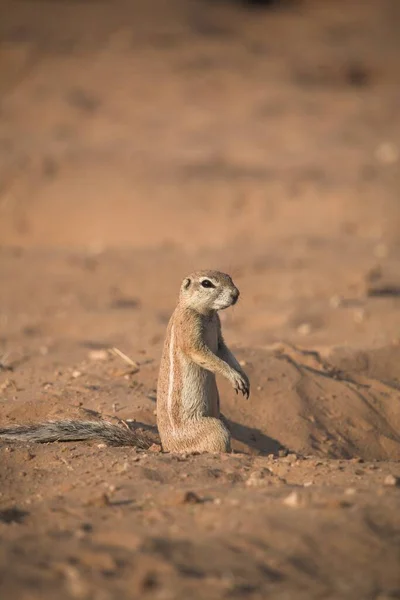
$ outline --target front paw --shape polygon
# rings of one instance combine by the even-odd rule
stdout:
[[[232,376],[232,384],[237,394],[239,391],[247,398],[249,398],[250,390],[250,385],[249,380],[246,374],[233,371]]]

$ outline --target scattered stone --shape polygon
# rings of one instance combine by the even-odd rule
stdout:
[[[177,462],[186,462],[188,459],[188,454],[184,453],[180,454],[173,455],[171,456],[172,460],[176,461]]]
[[[356,493],[356,489],[354,488],[347,488],[344,492],[344,494],[349,496],[351,495],[355,495]]]
[[[72,377],[74,378],[78,378],[82,375],[81,371],[77,370],[73,370],[75,371],[72,371]]]
[[[283,501],[284,504],[289,507],[295,508],[300,507],[301,503],[299,495],[296,491],[294,491],[288,495]]]
[[[251,472],[246,482],[246,486],[252,487],[256,487],[263,486],[271,484],[271,477],[273,474],[270,469],[262,468],[262,469]]]
[[[313,485],[313,481],[306,481],[305,483],[304,481],[303,487],[309,487]]]
[[[7,378],[5,381],[0,384],[0,393],[4,392],[6,390],[10,387],[17,387],[13,379]]]
[[[80,525],[79,529],[86,533],[90,533],[93,531],[93,527],[91,523],[85,522]]]
[[[311,332],[311,324],[309,323],[302,323],[297,327],[297,331],[299,335],[306,336],[310,334]]]
[[[160,444],[153,443],[149,448],[149,452],[156,453],[160,453],[162,452],[162,448]]]
[[[384,482],[383,482],[385,486],[398,487],[400,487],[400,477],[398,477],[392,474],[390,474],[385,477]]]
[[[295,463],[298,459],[298,456],[294,453],[289,453],[284,457],[282,462],[288,463],[291,464]]]
[[[177,498],[177,504],[197,504],[202,503],[202,500],[195,492],[191,491],[185,491],[187,492],[180,493]]]
[[[240,360],[239,362],[240,366],[245,367],[247,364],[248,363],[244,360]]]
[[[99,350],[91,350],[88,354],[88,358],[93,361],[104,361],[108,359],[109,355],[107,350],[101,349],[97,349]]]

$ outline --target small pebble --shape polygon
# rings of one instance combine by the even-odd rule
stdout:
[[[162,448],[160,444],[153,443],[149,448],[149,452],[156,453],[160,453],[162,452]]]
[[[294,508],[299,507],[300,505],[300,500],[299,496],[297,492],[294,491],[282,501],[287,506]]]
[[[109,356],[108,351],[103,349],[98,349],[100,350],[91,350],[88,354],[89,359],[95,361],[103,361],[107,360]]]
[[[386,476],[384,480],[384,484],[385,486],[400,487],[400,477],[395,476],[392,474],[390,474]]]
[[[297,455],[293,453],[289,453],[288,455],[284,457],[282,462],[288,463],[291,464],[295,463],[298,459]]]
[[[309,335],[311,332],[311,324],[309,323],[302,323],[297,327],[297,331],[300,335],[305,336]]]
[[[125,461],[117,470],[118,473],[125,473],[129,471],[130,466],[128,461]]]
[[[198,504],[202,502],[201,498],[193,491],[187,491],[182,494],[179,494],[177,498],[177,503],[180,504]]]
[[[246,486],[252,487],[256,487],[268,485],[272,482],[270,480],[272,473],[269,469],[263,468],[264,469],[257,470],[250,473],[248,478],[246,481]]]

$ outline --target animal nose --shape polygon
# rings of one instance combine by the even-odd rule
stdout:
[[[231,292],[232,302],[234,304],[236,303],[238,299],[240,294],[238,290],[237,289]]]

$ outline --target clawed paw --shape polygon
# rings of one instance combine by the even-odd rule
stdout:
[[[233,378],[233,386],[237,395],[239,391],[240,392],[247,398],[249,398],[250,390],[250,384],[248,379],[246,375],[244,374],[239,373],[235,372]]]

